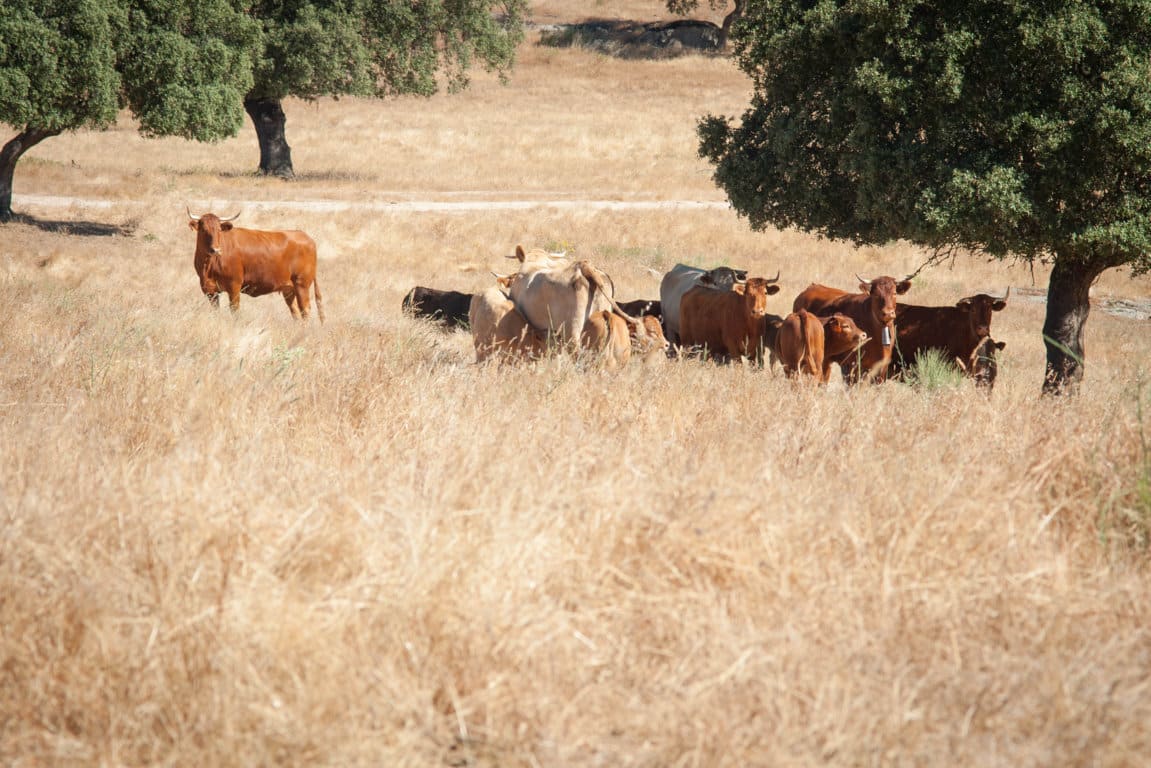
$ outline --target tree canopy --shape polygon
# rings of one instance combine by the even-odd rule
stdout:
[[[252,56],[259,28],[229,0],[136,0],[126,3],[115,0],[5,0],[0,3],[0,122],[14,127],[18,134],[0,148],[0,220],[11,217],[12,182],[17,161],[32,145],[65,131],[106,128],[115,122],[119,109],[127,106],[138,119],[145,135],[176,135],[198,140],[217,140],[235,134],[242,122],[241,96],[252,87]]]
[[[260,171],[288,176],[293,174],[289,148],[283,136],[285,119],[279,102],[290,96],[311,100],[325,96],[352,95],[382,97],[406,94],[431,95],[444,83],[453,92],[468,85],[468,71],[477,63],[504,75],[513,64],[516,46],[522,39],[527,0],[425,0],[421,2],[358,0],[257,0],[250,11],[262,28],[261,51],[254,70],[255,82],[243,101],[256,127],[261,146]]]
[[[453,91],[467,86],[469,70],[478,64],[505,75],[512,65],[517,44],[522,40],[525,0],[145,0],[0,0],[0,121],[18,131],[0,150],[0,219],[11,217],[12,182],[17,161],[30,147],[59,132],[111,126],[121,108],[129,108],[145,136],[175,136],[208,142],[237,134],[246,110],[254,121],[261,147],[261,170],[290,176],[292,172],[280,101],[286,97],[430,95],[443,85]]]
[[[1105,268],[1129,264],[1136,274],[1151,269],[1151,0],[926,0],[752,0],[735,37],[736,58],[755,84],[752,102],[740,122],[709,115],[699,124],[700,154],[715,163],[715,179],[754,228],[794,226],[829,237],[876,244],[900,237],[931,248],[960,248],[991,255],[1054,263],[1044,335],[1048,346],[1047,392],[1077,385],[1082,373],[1082,327],[1088,311],[1087,288]]]

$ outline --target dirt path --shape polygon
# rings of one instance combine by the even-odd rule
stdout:
[[[678,210],[725,209],[731,206],[725,201],[669,200],[583,200],[438,201],[351,201],[329,200],[267,200],[263,201],[231,200],[226,204],[258,209],[287,208],[316,212],[339,211],[352,209],[402,213],[441,212],[509,211],[543,208],[566,210]],[[29,194],[19,194],[12,199],[17,209],[26,206],[49,208],[81,208],[104,209],[122,205],[130,205],[143,201],[129,200],[113,201],[91,198]]]

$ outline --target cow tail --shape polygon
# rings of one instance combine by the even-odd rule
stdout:
[[[585,261],[580,263],[581,272],[591,285],[589,296],[589,308],[597,288],[605,296],[613,311],[625,320],[631,326],[639,325],[640,321],[625,312],[618,304],[610,292],[606,288],[597,270]],[[607,280],[611,280],[610,275]]]
[[[313,288],[315,304],[318,317],[321,323],[323,323],[325,319],[323,308],[321,291],[317,279],[313,278]]]

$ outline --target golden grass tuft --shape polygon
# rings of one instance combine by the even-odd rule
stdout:
[[[0,762],[13,765],[784,765],[788,764],[1137,765],[1151,752],[1151,616],[1148,581],[1148,337],[1141,321],[1092,312],[1083,396],[1041,400],[1043,303],[1016,289],[993,334],[1006,342],[996,389],[795,385],[776,372],[675,360],[609,374],[564,356],[521,367],[474,366],[470,339],[400,315],[400,299],[415,283],[475,292],[520,244],[567,248],[609,272],[621,298],[657,297],[659,275],[678,261],[782,273],[776,313],[812,280],[850,287],[853,272],[910,273],[924,256],[906,243],[862,250],[792,232],[753,233],[729,210],[537,210],[445,213],[306,210],[296,200],[722,200],[693,146],[693,123],[703,111],[739,112],[748,83],[722,58],[632,62],[526,44],[510,86],[479,77],[471,92],[428,100],[288,102],[288,133],[301,179],[291,184],[248,175],[257,160],[253,132],[214,146],[139,139],[129,125],[45,141],[18,170],[15,206],[40,219],[133,226],[130,234],[74,235],[23,222],[5,226],[0,278],[11,307],[0,322]],[[318,242],[328,323],[293,324],[279,298],[243,299],[238,317],[210,310],[197,288],[184,206],[230,212],[247,200],[243,224],[308,230]],[[920,274],[908,300],[944,304],[972,291],[1045,286],[1046,271],[966,257]],[[1147,300],[1151,283],[1115,270],[1097,284],[1097,294]],[[108,209],[22,205],[30,193],[113,200]]]

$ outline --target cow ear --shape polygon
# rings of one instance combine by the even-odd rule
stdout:
[[[233,224],[230,222],[221,222],[220,229],[223,231],[229,231],[233,229]]]
[[[199,227],[199,222],[196,220],[189,220],[188,224],[189,228],[193,231],[197,231]]]
[[[959,309],[965,311],[969,311],[972,307],[972,302],[970,297],[965,297],[956,302],[955,306]]]
[[[1004,341],[997,341],[999,342],[994,342],[994,346],[999,350],[1003,350],[1006,346],[1006,342]]]
[[[522,246],[517,243],[515,256],[520,262],[524,262],[526,259],[526,254]]]
[[[1000,311],[1004,309],[1006,305],[1006,300],[997,300],[992,305],[992,311]]]
[[[745,295],[746,283],[734,283],[731,288],[732,292],[736,293],[740,295]]]
[[[714,285],[714,282],[710,273],[705,273],[699,277],[698,283],[705,285]]]
[[[775,284],[771,284],[766,286],[766,294],[771,295],[778,293],[781,287]]]
[[[907,292],[911,287],[911,282],[907,280],[897,282],[896,287],[896,294],[903,294]]]
[[[870,292],[871,288],[871,284],[868,282],[859,282],[859,291],[866,293]]]

